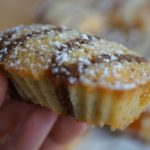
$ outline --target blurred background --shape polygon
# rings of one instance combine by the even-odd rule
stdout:
[[[110,40],[112,40],[124,45],[134,51],[139,53],[145,57],[150,58],[150,0],[0,0],[0,31],[22,24],[26,25],[36,23],[47,23],[57,25],[64,25],[73,28],[77,29],[84,32],[89,32]],[[75,150],[118,150],[150,150],[150,113],[148,109],[140,118],[124,131],[112,131],[107,127],[101,128],[92,128],[79,140],[78,144],[72,145],[70,149]]]

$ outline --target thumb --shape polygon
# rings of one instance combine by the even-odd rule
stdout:
[[[7,84],[8,86],[7,80],[5,76],[1,71],[0,73],[0,106],[1,106],[5,99],[7,90]]]

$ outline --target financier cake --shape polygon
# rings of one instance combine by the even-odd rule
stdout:
[[[102,126],[106,124],[110,126],[114,129],[122,129],[126,127],[137,118],[147,107],[150,102],[150,63],[142,57],[124,47],[124,46],[108,41],[96,36],[79,32],[65,27],[57,27],[49,25],[32,25],[30,26],[19,26],[0,33],[0,67],[7,75],[10,80],[13,84],[16,90],[22,99],[29,101],[44,107],[47,107],[60,114],[74,116],[77,120],[84,121],[91,125],[98,125]]]
[[[101,16],[103,15],[99,13],[97,7],[95,10],[95,0],[51,0],[45,0],[43,3],[43,0],[40,0],[39,3],[37,14],[37,22],[42,23],[48,23],[56,25],[64,25],[69,27],[78,29],[81,31],[86,32],[99,33],[101,29],[103,29],[105,17]]]

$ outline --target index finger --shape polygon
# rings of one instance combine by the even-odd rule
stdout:
[[[1,71],[0,73],[0,106],[1,106],[5,99],[7,90],[7,80],[5,76]]]

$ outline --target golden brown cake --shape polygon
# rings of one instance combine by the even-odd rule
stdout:
[[[39,105],[50,108],[54,111],[60,114],[70,115],[74,116],[77,120],[85,121],[89,124],[102,126],[105,124],[111,126],[111,128],[117,128],[122,129],[126,127],[137,118],[146,108],[150,102],[150,63],[142,57],[124,47],[124,46],[105,40],[93,35],[83,33],[63,27],[57,27],[49,25],[33,25],[29,26],[20,26],[0,33],[0,66],[2,70],[4,70],[13,83],[19,94],[22,98]]]

